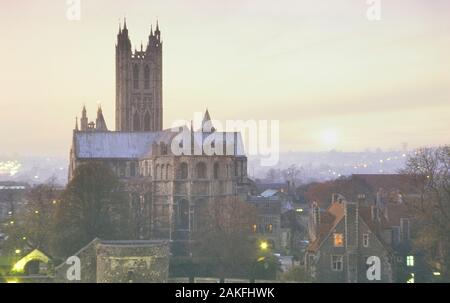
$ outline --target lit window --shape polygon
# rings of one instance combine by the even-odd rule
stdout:
[[[253,232],[256,233],[257,231],[257,225],[255,224],[253,224]]]
[[[413,273],[411,273],[410,277],[407,281],[406,283],[415,283],[415,274]]]
[[[270,224],[268,226],[268,232],[271,233],[273,232],[273,226],[274,225]]]
[[[334,271],[342,271],[343,269],[343,256],[338,256],[335,255],[331,256],[331,269]]]
[[[365,233],[367,234],[363,234],[363,247],[369,247],[369,234]]]
[[[334,242],[334,246],[337,247],[343,247],[344,245],[344,239],[343,234],[339,233],[335,233],[333,234]]]
[[[414,256],[407,256],[406,262],[407,260],[407,266],[409,267],[413,267],[414,265]]]

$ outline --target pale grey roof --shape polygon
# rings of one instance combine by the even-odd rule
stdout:
[[[161,132],[75,132],[75,150],[77,158],[137,158],[151,151],[152,144],[160,141],[159,139],[164,137],[165,133]]]
[[[261,194],[262,197],[271,197],[275,195],[280,191],[278,190],[272,189],[268,189],[266,190],[262,193]]]
[[[170,129],[158,132],[98,132],[94,131],[82,132],[74,132],[75,154],[77,158],[92,159],[105,159],[109,158],[122,159],[128,159],[144,157],[152,155],[152,147],[154,143],[158,144],[164,142],[170,146],[172,139],[178,134]],[[245,156],[244,144],[240,133],[236,134],[236,156]],[[220,138],[226,138],[225,133],[221,132],[214,133],[216,140]],[[198,136],[194,136],[195,144],[201,144]],[[203,133],[203,141],[207,136],[212,134]],[[231,144],[227,140],[227,145]]]

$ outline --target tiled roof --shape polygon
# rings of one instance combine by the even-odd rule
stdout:
[[[405,193],[415,193],[417,190],[414,183],[414,180],[411,176],[403,174],[353,174],[351,179],[356,179],[364,181],[368,185],[376,192],[377,190],[381,188],[387,191],[398,190]]]
[[[307,249],[309,251],[317,251],[320,247],[322,243],[326,240],[331,232],[344,217],[345,214],[344,205],[343,203],[332,203],[329,207],[326,212],[321,213],[320,222],[316,240],[309,245]]]

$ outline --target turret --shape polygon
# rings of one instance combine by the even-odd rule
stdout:
[[[98,107],[96,122],[95,124],[96,128],[96,131],[108,131],[106,123],[103,115],[101,106]]]
[[[81,131],[87,131],[88,129],[88,123],[87,112],[85,106],[83,106],[81,122]]]
[[[158,21],[157,22],[156,29],[153,33],[153,29],[151,25],[151,27],[148,44],[147,48],[147,52],[149,52],[160,53],[161,51],[162,44],[161,39],[161,30],[160,32]]]
[[[208,110],[207,108],[203,118],[202,123],[202,131],[205,132],[215,132],[215,129],[212,123],[212,121]]]
[[[118,51],[131,52],[131,42],[129,38],[128,31],[126,23],[126,18],[124,21],[124,27],[122,30],[120,26],[119,27],[119,32],[117,36],[117,41],[116,48]]]

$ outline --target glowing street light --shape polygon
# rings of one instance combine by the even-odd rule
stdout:
[[[21,250],[20,249],[16,249],[15,252],[16,254],[20,254],[21,252]]]
[[[260,249],[264,251],[265,250],[267,250],[269,246],[267,242],[266,241],[262,241],[260,244]]]

